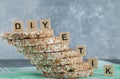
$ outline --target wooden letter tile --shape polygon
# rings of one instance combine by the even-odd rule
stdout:
[[[15,20],[13,23],[13,31],[16,32],[23,32],[23,21],[21,20]]]
[[[69,43],[70,39],[70,33],[68,32],[60,32],[61,41],[66,42],[68,41]]]
[[[113,76],[114,71],[113,66],[114,65],[105,65],[104,68],[104,75],[107,76]]]
[[[76,50],[80,55],[81,56],[85,56],[86,54],[86,47],[84,46],[78,45],[77,47],[76,45]]]
[[[36,31],[37,29],[37,21],[35,20],[29,20],[28,19],[27,24],[28,31]]]
[[[41,19],[40,21],[40,25],[41,29],[51,29],[51,24],[50,19]]]
[[[90,63],[91,68],[97,68],[98,66],[98,59],[96,58],[89,58],[88,61],[89,65]]]

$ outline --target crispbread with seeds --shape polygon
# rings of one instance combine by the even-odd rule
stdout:
[[[61,43],[51,44],[47,44],[35,46],[26,46],[22,47],[24,46],[17,47],[18,51],[21,52],[29,52],[27,53],[32,52],[36,52],[34,53],[39,52],[52,52],[59,51],[68,50],[69,48],[68,42],[63,42]]]
[[[2,38],[4,39],[11,40],[18,39],[16,40],[20,39],[18,40],[25,39],[33,39],[37,38],[35,39],[47,37],[51,37],[55,34],[53,34],[53,30],[51,29],[49,30],[42,30],[29,32],[25,31],[27,32],[6,32],[2,34]]]
[[[8,40],[8,42],[10,45],[17,46],[34,46],[46,44],[52,44],[61,43],[62,41],[61,42],[60,37],[56,36],[58,37],[50,37],[46,38],[34,39],[29,39],[15,40]]]

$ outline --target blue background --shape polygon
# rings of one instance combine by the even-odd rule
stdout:
[[[70,46],[70,47],[75,49],[76,45],[86,45],[87,49],[87,53],[86,58],[91,57],[95,57],[107,59],[120,59],[120,51],[119,53],[120,47],[120,0],[0,0],[0,33],[8,31],[12,31],[12,22],[15,20],[23,20],[24,22],[24,26],[26,26],[26,21],[30,19],[34,19],[38,21],[38,26],[40,29],[40,25],[39,22],[40,18],[50,18],[52,23],[52,28],[54,29],[55,35],[59,36],[59,32],[62,32],[69,31],[71,35]],[[0,40],[0,59],[24,59],[24,57],[22,54],[18,53],[17,52],[16,48],[8,45],[6,41]]]

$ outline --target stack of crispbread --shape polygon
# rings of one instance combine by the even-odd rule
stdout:
[[[7,32],[2,34],[2,38],[7,40],[10,45],[16,46],[17,50],[25,55],[25,57],[30,59],[31,63],[35,65],[38,70],[42,70],[44,76],[48,77],[59,78],[67,78],[72,79],[80,77],[84,77],[89,76],[93,74],[93,70],[90,65],[87,61],[83,61],[82,56],[77,52],[70,48],[69,47],[69,43],[68,41],[64,42],[62,41],[60,36],[54,36],[53,30],[52,29],[49,29],[45,30],[36,31],[28,32]]]

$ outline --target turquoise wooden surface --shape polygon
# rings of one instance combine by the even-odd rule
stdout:
[[[17,68],[13,67],[7,68],[9,67],[3,67],[5,68],[0,68],[0,79],[49,79],[42,76],[42,72],[41,71],[37,71],[35,67],[23,67]],[[83,78],[78,78],[81,79],[120,79],[120,65],[118,64],[114,64],[109,62],[103,61],[99,61],[99,65],[97,69],[94,70],[94,75],[89,77]],[[110,65],[112,64],[114,67],[114,76],[107,76],[109,77],[104,76],[103,66],[107,64],[111,64]]]

